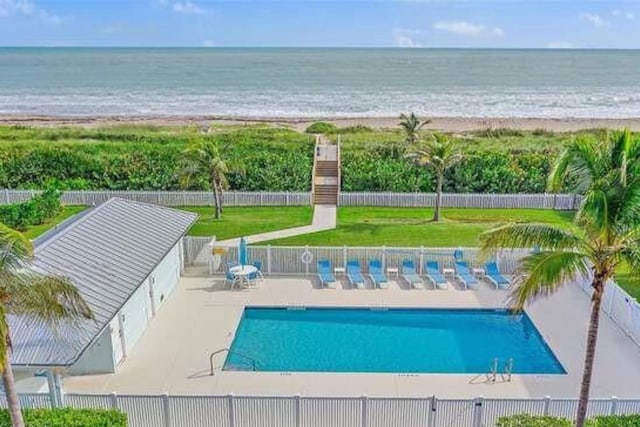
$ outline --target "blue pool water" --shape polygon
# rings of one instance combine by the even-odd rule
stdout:
[[[526,314],[513,315],[503,310],[448,309],[303,308],[305,309],[246,307],[224,367],[227,370],[252,370],[252,358],[255,362],[255,369],[259,371],[322,372],[457,373],[487,373],[494,359],[500,359],[500,371],[508,359],[513,359],[513,372],[523,374],[561,374],[565,371]]]

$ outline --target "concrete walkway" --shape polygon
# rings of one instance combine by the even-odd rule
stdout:
[[[336,228],[336,219],[337,211],[336,206],[326,205],[315,205],[312,223],[311,225],[285,229],[253,235],[245,236],[247,243],[251,244],[278,239],[329,230]],[[217,245],[232,247],[239,245],[240,238],[234,238],[216,242]]]

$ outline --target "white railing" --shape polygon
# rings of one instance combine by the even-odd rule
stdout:
[[[487,194],[465,193],[444,193],[442,199],[442,206],[453,208],[507,208],[573,210],[577,208],[581,200],[579,196],[568,194]],[[342,192],[339,196],[339,206],[379,206],[402,207],[435,207],[436,194],[432,193],[356,193]]]
[[[454,261],[453,254],[456,248],[402,247],[353,247],[349,246],[333,247],[319,247],[259,246],[250,245],[248,249],[249,261],[262,260],[264,273],[271,275],[312,275],[317,273],[317,260],[322,259],[330,260],[333,267],[345,267],[348,260],[358,260],[364,273],[368,273],[368,260],[373,259],[380,259],[384,268],[399,267],[403,260],[412,260],[419,274],[423,274],[425,261],[439,261],[441,268],[452,268]],[[501,272],[505,274],[512,274],[517,267],[520,259],[531,252],[526,249],[502,252],[496,259]],[[222,254],[218,268],[210,271],[223,272],[227,261],[237,261],[237,247],[229,247],[226,253]],[[478,257],[479,248],[457,248],[463,252],[465,261],[474,266],[480,266],[481,262]],[[203,248],[206,254],[201,253],[190,265],[211,262],[211,257],[206,256],[209,248]],[[187,240],[194,239],[188,236]]]
[[[640,347],[640,305],[637,300],[630,295],[613,281],[610,281],[605,287],[604,298],[601,305],[601,310],[633,341]],[[582,288],[587,294],[591,295],[593,291],[590,278],[585,280],[575,280],[576,285]]]
[[[506,208],[572,210],[578,207],[581,197],[570,194],[503,194],[447,193],[443,195],[443,207],[462,208]],[[167,206],[213,206],[213,200],[211,192],[193,191],[80,191],[70,190],[63,192],[61,200],[64,204],[93,206],[107,200],[111,197],[118,197]],[[401,207],[433,207],[435,203],[435,193],[384,193],[368,192],[362,193],[340,192],[338,204],[342,206],[378,206]],[[228,191],[223,194],[223,203],[227,206],[301,206],[310,205],[312,201],[312,192],[250,192]],[[6,190],[0,190],[0,204],[23,202],[38,194],[38,190]]]
[[[130,427],[176,427],[180,426],[199,427],[327,427],[492,427],[500,417],[524,413],[565,417],[572,420],[577,407],[577,401],[573,399],[532,398],[526,399],[440,399],[434,396],[419,398],[320,397],[282,396],[181,396],[159,395],[109,395],[65,394],[63,401],[65,406],[80,408],[119,409],[127,414]],[[611,399],[591,399],[588,410],[588,416],[640,413],[640,399]],[[40,401],[21,398],[25,407],[43,407]],[[49,395],[40,395],[44,400]]]

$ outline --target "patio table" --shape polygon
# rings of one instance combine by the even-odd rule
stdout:
[[[248,285],[249,281],[248,276],[255,273],[258,271],[256,267],[252,265],[243,265],[245,266],[238,265],[228,270],[240,280],[235,281],[232,286],[232,290],[234,288],[236,283],[240,282],[244,282]]]

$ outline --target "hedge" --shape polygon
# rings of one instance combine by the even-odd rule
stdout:
[[[22,231],[29,226],[42,224],[59,214],[61,210],[60,196],[60,192],[54,189],[47,189],[42,193],[25,202],[0,206],[0,221],[9,227]]]
[[[311,187],[314,137],[288,129],[261,127],[226,128],[208,133],[189,128],[158,129],[150,128],[82,129],[57,128],[53,129],[0,127],[0,188],[42,188],[50,184],[60,189],[93,190],[180,190],[178,179],[181,154],[190,142],[197,138],[214,139],[222,145],[231,164],[243,166],[228,175],[230,189],[242,191],[309,191]],[[444,187],[445,192],[516,193],[539,193],[545,191],[547,177],[554,159],[568,137],[550,135],[535,137],[530,133],[512,133],[501,130],[482,136],[466,135],[460,142],[464,160],[446,172]],[[410,161],[399,133],[356,127],[340,130],[342,137],[342,191],[432,192],[435,185],[431,171]],[[204,177],[188,188],[194,190],[208,190],[209,184]],[[311,130],[325,125],[316,123]]]
[[[58,409],[23,409],[23,414],[26,427],[126,427],[128,423],[126,414],[116,410],[83,409],[63,408]],[[0,427],[11,427],[11,422],[8,410],[2,409],[0,412]]]
[[[499,418],[495,427],[570,427],[574,424],[565,418],[543,416],[534,416],[526,414],[517,415]],[[617,415],[615,416],[598,416],[587,421],[586,426],[589,427],[640,427],[640,415]]]

